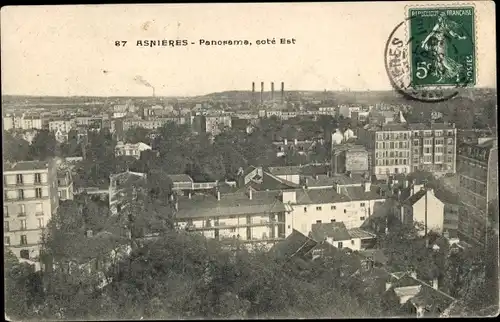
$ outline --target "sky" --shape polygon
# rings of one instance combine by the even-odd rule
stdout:
[[[411,2],[397,2],[354,3],[220,4],[32,6],[1,7],[1,60],[2,93],[7,95],[96,96],[149,96],[153,90],[133,79],[138,76],[155,87],[156,96],[191,96],[231,90],[251,90],[251,83],[256,82],[256,90],[260,91],[260,81],[265,82],[265,91],[274,80],[276,91],[283,80],[286,90],[387,90],[391,89],[384,65],[384,50],[387,39],[396,25],[405,19],[408,6],[416,6]],[[477,83],[479,87],[496,87],[495,7],[492,1],[475,1],[478,76]],[[197,44],[188,46],[143,48],[135,46],[137,40],[184,39]],[[249,39],[253,46],[199,46],[198,39],[217,40]],[[296,44],[284,45],[256,45],[255,40],[268,38],[296,38]],[[116,40],[127,40],[125,47],[115,47]]]

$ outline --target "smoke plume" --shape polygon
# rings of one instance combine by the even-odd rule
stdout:
[[[147,87],[154,88],[154,86],[153,86],[148,82],[141,76],[137,75],[139,76],[134,77],[134,81],[135,81],[139,84],[143,85]]]

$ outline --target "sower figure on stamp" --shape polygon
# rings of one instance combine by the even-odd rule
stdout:
[[[434,74],[438,78],[438,82],[441,82],[447,79],[458,77],[460,72],[463,68],[462,64],[455,61],[447,55],[447,37],[451,37],[460,40],[466,39],[467,37],[459,34],[460,25],[448,18],[445,13],[440,13],[437,23],[429,34],[422,43],[422,48],[428,52],[431,59],[433,60]]]

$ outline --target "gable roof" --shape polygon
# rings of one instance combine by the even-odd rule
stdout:
[[[406,199],[403,203],[406,205],[412,206],[417,202],[423,197],[426,195],[426,191],[424,190],[420,190],[411,196]]]
[[[215,196],[209,195],[195,195],[190,199],[184,196],[178,197],[178,210],[176,216],[178,219],[193,218],[216,217],[271,213],[283,212],[291,210],[290,206],[282,203],[280,197],[282,192],[278,191],[252,191],[252,200],[245,193],[241,192],[221,194],[219,201]]]
[[[281,175],[299,175],[301,171],[301,167],[299,166],[283,166],[281,167],[269,167],[267,172],[271,173],[271,174],[276,176]]]
[[[332,223],[317,223],[312,225],[311,230],[311,237],[318,241],[322,241],[327,238],[331,238],[335,241],[339,241],[350,240],[351,237],[344,223],[342,222],[334,222]]]
[[[167,174],[167,175],[173,183],[178,182],[187,183],[185,182],[192,183],[193,181],[193,180],[189,175],[185,174]]]
[[[303,256],[315,247],[318,243],[314,240],[306,236],[298,231],[293,229],[292,233],[284,240],[281,241],[272,246],[269,253],[278,258],[289,258],[293,256]]]

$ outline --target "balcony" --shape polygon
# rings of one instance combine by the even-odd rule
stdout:
[[[200,231],[204,230],[223,229],[240,228],[253,227],[264,226],[277,225],[282,224],[283,226],[286,222],[274,221],[261,221],[259,222],[251,223],[229,224],[222,223],[211,225],[212,226],[197,227],[193,225],[188,225],[187,224],[186,229],[190,231]]]

